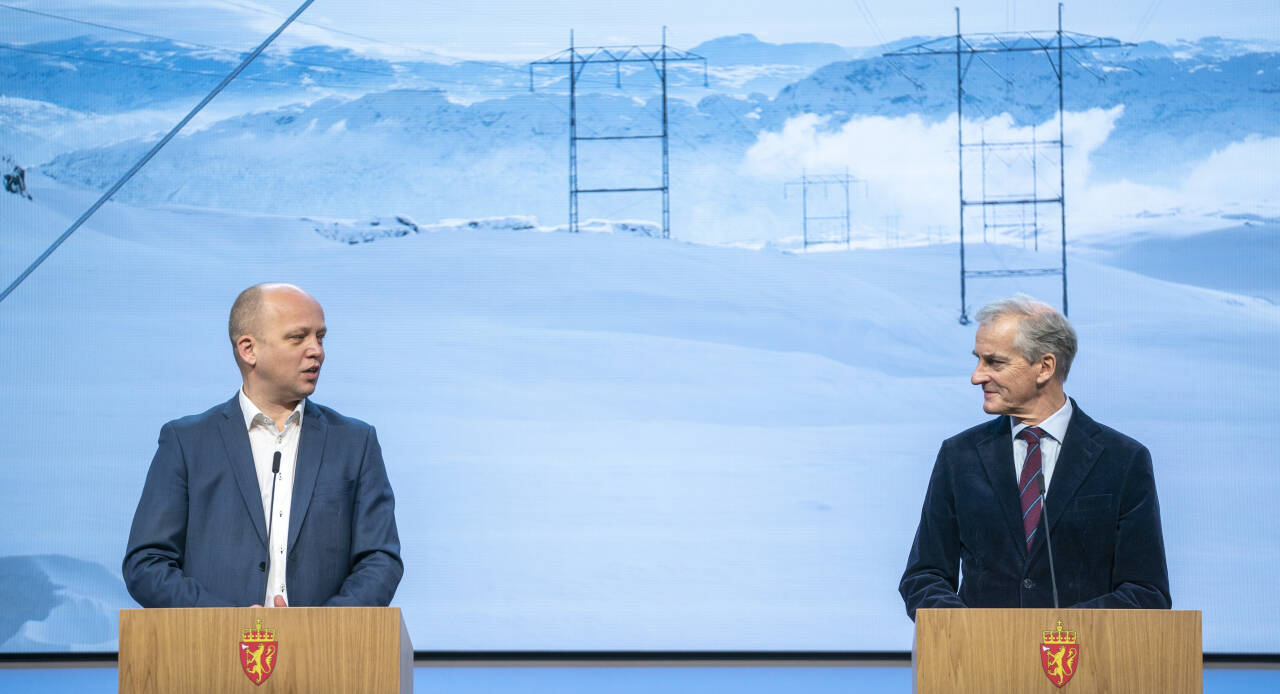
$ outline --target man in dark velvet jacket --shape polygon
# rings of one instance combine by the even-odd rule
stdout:
[[[919,608],[986,607],[1053,607],[1049,557],[1044,535],[1048,528],[1061,607],[1084,608],[1171,608],[1171,602],[1157,496],[1150,454],[1142,444],[1089,418],[1062,389],[1078,344],[1074,330],[1060,312],[1024,294],[991,304],[979,311],[974,353],[979,360],[970,380],[983,389],[985,412],[1001,416],[943,441],[933,470],[917,531],[899,588],[911,619]]]

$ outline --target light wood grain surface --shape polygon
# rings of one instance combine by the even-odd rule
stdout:
[[[404,692],[412,692],[412,648],[398,608],[230,608],[121,610],[119,622],[119,690],[122,694],[181,693]],[[273,671],[261,685],[254,684],[243,671],[240,658],[242,631],[254,628],[259,619],[265,629],[273,629],[278,648]]]
[[[923,609],[918,611],[913,659],[915,690],[918,694],[966,692],[1033,694],[1037,693],[1152,694],[1201,693],[1203,686],[1200,612],[1159,610],[988,609]],[[1043,632],[1055,630],[1059,619],[1065,630],[1073,631],[1080,650],[1073,677],[1060,689],[1046,676],[1040,655]]]

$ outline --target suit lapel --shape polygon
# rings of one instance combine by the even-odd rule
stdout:
[[[219,424],[219,428],[226,450],[228,464],[232,470],[246,507],[246,511],[250,517],[264,549],[267,547],[267,536],[261,496],[255,465],[249,440],[237,394],[223,408],[223,418]]]
[[[300,435],[290,513],[287,554],[292,552],[314,491],[320,467],[322,463],[327,433],[327,425],[320,410],[308,400],[305,406],[302,431]]]
[[[1094,438],[1099,429],[1095,422],[1080,410],[1073,401],[1073,413],[1050,482],[1046,507],[1048,511],[1048,526],[1051,532],[1075,496],[1083,482],[1088,476],[1102,451],[1103,447]]]
[[[990,424],[983,439],[978,444],[978,454],[989,482],[999,503],[1001,516],[1005,519],[1005,524],[1015,540],[1014,544],[1025,554],[1026,544],[1023,535],[1020,507],[1018,503],[1018,490],[1014,472],[1011,431],[1007,417],[1000,417]]]

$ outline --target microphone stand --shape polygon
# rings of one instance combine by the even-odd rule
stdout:
[[[1049,557],[1053,603],[1055,609],[1059,609],[1059,597],[1058,588],[1056,582],[1056,572],[1054,567],[1053,554],[1051,545],[1047,514],[1047,506],[1045,505],[1046,491],[1043,470],[1042,468],[1037,474],[1037,480],[1041,503],[1041,519],[1043,523],[1045,533],[1046,547]]]
[[[268,533],[267,537],[268,553],[267,567],[264,590],[264,594],[270,590],[270,573],[272,562],[272,531],[274,515],[274,507],[276,484],[280,467],[281,459],[281,452],[277,450],[274,454],[272,466],[272,488],[269,506],[268,521]],[[264,597],[264,605],[270,607],[270,604],[265,604],[265,602],[273,602]]]

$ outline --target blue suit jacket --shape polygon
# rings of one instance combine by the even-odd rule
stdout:
[[[1038,532],[1028,551],[1024,538],[1009,419],[1003,416],[946,440],[939,451],[924,502],[920,523],[899,588],[911,619],[917,608],[979,607],[1053,607],[1045,532]],[[1049,487],[1045,505],[1061,605],[1080,608],[1170,608],[1171,602],[1157,496],[1149,451],[1142,444],[1089,418],[1072,400],[1074,408]]]
[[[237,396],[201,414],[164,424],[135,515],[122,568],[124,581],[132,597],[143,607],[245,606],[262,603],[266,591],[267,531],[249,439]],[[394,513],[394,499],[373,427],[307,400],[302,421],[288,531],[286,581],[291,606],[385,606],[391,601],[403,571]]]

